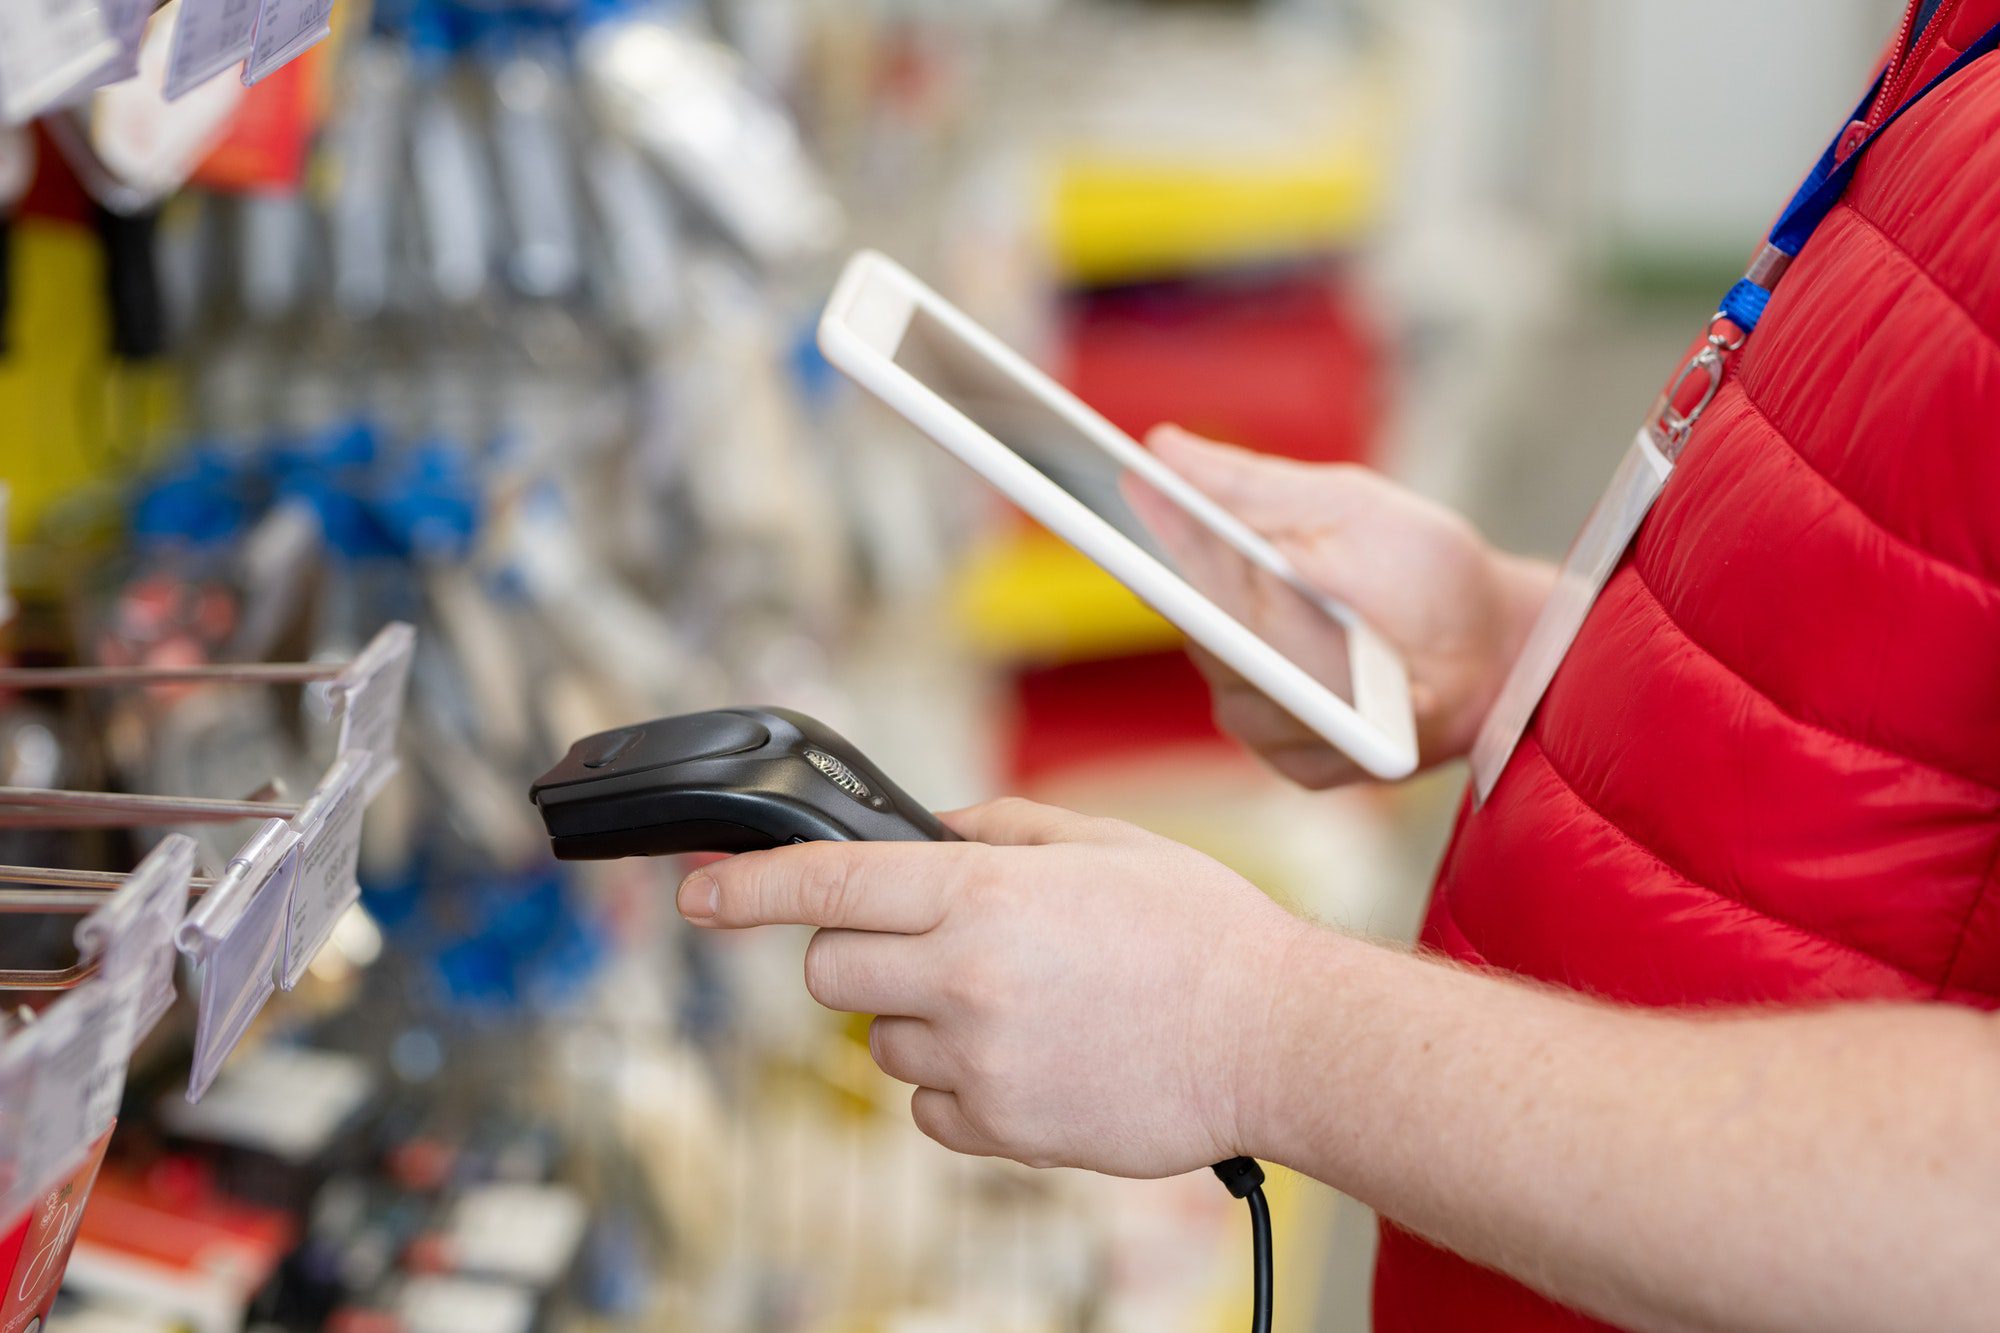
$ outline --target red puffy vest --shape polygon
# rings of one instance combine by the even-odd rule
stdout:
[[[1878,999],[2000,1006],[2000,54],[1982,60],[1909,113],[1871,148],[1845,199],[1801,255],[1579,636],[1489,803],[1463,814],[1438,878],[1424,942],[1451,957],[1638,1005],[1705,1006]],[[1605,1327],[1385,1224],[1375,1292],[1377,1333],[1516,1333]],[[1885,96],[1915,92],[2000,19],[2000,0],[1946,0],[1917,45],[1897,53]]]

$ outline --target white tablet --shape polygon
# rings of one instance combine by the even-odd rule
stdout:
[[[1027,513],[1097,563],[1177,627],[1371,774],[1392,781],[1412,774],[1418,763],[1406,668],[1387,643],[1349,609],[1308,588],[1273,546],[893,261],[865,251],[850,261],[819,324],[819,347],[830,362],[976,471]],[[1260,635],[1238,618],[1254,606],[1270,628]]]

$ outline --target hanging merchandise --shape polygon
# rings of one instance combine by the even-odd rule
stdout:
[[[30,5],[10,5],[0,8],[0,121],[19,123],[30,119],[64,99],[95,72],[108,66],[119,50],[99,0],[52,0]]]
[[[150,84],[154,95],[171,103],[207,86],[241,64],[239,87],[258,83],[325,39],[331,33],[333,0],[150,0],[40,0],[36,4],[0,7],[0,125],[17,125],[90,99],[93,90],[113,88],[138,78]],[[160,114],[168,156],[183,151],[180,129],[190,118]],[[191,117],[198,122],[209,119],[204,111]]]
[[[18,614],[5,628],[0,697],[0,981],[40,1014],[0,1014],[0,1216],[61,1320],[117,1315],[163,1329],[679,1328],[1159,1326],[1164,1305],[1236,1312],[1248,1286],[1239,1204],[1207,1180],[1119,1186],[950,1156],[921,1137],[857,1025],[819,1009],[797,983],[804,939],[781,931],[728,939],[687,931],[672,906],[685,858],[560,862],[526,789],[574,739],[756,699],[772,717],[821,716],[940,807],[990,792],[1010,742],[992,667],[957,636],[948,607],[959,559],[989,527],[973,490],[843,388],[811,343],[837,248],[890,226],[1051,328],[1050,292],[972,254],[936,220],[965,217],[982,240],[1002,226],[955,184],[989,59],[1032,56],[1033,7],[403,0],[331,8],[332,39],[271,70],[330,26],[324,0],[101,2],[132,77],[84,76],[0,165],[39,153],[33,243],[73,248],[75,279],[55,285],[39,250],[8,374],[73,386],[0,416],[0,463],[14,491]],[[144,413],[102,388],[139,363],[164,382]],[[84,1108],[21,1154],[6,1131]],[[78,402],[84,448],[39,423]],[[1274,1181],[1283,1237],[1310,1237]],[[128,951],[153,969],[113,989]]]
[[[736,53],[704,32],[689,6],[664,14],[644,6],[615,4],[583,33],[577,54],[585,87],[602,117],[657,160],[744,251],[761,263],[780,265],[825,255],[837,238],[841,224],[840,209],[800,144],[794,125],[768,94],[757,88]]]
[[[0,866],[0,885],[39,885],[0,889],[0,913],[55,916],[82,914],[73,932],[77,961],[62,967],[0,969],[0,990],[54,994],[54,1000],[0,1027],[0,1218],[12,1220],[10,1312],[25,1319],[47,1316],[93,1180],[111,1138],[133,1056],[173,1003],[176,944],[198,963],[201,1001],[191,1099],[204,1093],[276,982],[290,988],[331,934],[335,920],[359,895],[352,882],[370,769],[393,762],[400,694],[412,642],[408,626],[391,626],[363,658],[349,664],[0,669],[0,689],[71,692],[142,690],[157,695],[214,687],[325,682],[342,724],[334,766],[303,808],[263,799],[237,800],[135,795],[20,786],[0,787],[4,828],[91,831],[198,822],[227,824],[275,813],[220,880],[195,875],[200,845],[184,832],[166,835],[129,874],[52,867]],[[220,894],[182,919],[190,895]],[[262,777],[239,771],[241,786],[264,787]],[[266,874],[274,841],[284,854]]]
[[[128,216],[155,208],[188,180],[224,131],[244,100],[243,86],[235,80],[209,79],[174,99],[166,91],[168,49],[180,26],[175,20],[186,0],[170,0],[134,51],[131,75],[105,86],[44,122],[88,191],[103,207]]]

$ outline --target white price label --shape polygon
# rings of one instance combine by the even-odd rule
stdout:
[[[0,119],[14,123],[24,122],[50,107],[98,72],[117,54],[118,48],[99,0],[9,0],[0,6]]]
[[[81,955],[98,963],[97,981],[129,999],[131,1028],[127,1051],[146,1035],[172,1002],[174,993],[172,940],[186,906],[197,846],[186,834],[169,835],[105,902],[80,922],[75,937]]]
[[[132,997],[93,979],[55,1001],[20,1040],[28,1047],[28,1083],[20,1133],[20,1173],[13,1185],[31,1197],[72,1171],[98,1137],[112,1124],[122,1095],[130,1051]]]
[[[154,0],[101,0],[106,22],[116,48],[110,62],[93,76],[92,83],[96,86],[127,80],[138,73],[140,50],[147,26],[155,7]]]
[[[286,921],[284,960],[278,983],[291,991],[332,932],[339,917],[360,898],[356,874],[370,762],[366,754],[342,755],[292,825],[300,837],[299,862]]]
[[[397,767],[397,739],[414,651],[414,630],[407,624],[398,622],[387,625],[332,683],[332,695],[341,720],[338,752],[343,756],[359,752],[373,761],[366,779],[366,798],[372,800],[393,776]]]
[[[286,821],[271,820],[249,841],[177,930],[176,944],[196,968],[197,1016],[195,1043],[187,1096],[190,1101],[199,1101],[276,988],[276,964],[285,940],[292,890],[298,873],[300,837]]]
[[[259,0],[181,0],[163,93],[168,100],[175,100],[250,55],[259,9]]]
[[[244,85],[255,84],[329,35],[332,0],[262,0],[252,46],[242,78]]]
[[[0,1225],[16,1217],[33,1192],[26,1177],[32,1173],[22,1155],[23,1141],[32,1087],[32,1054],[24,1033],[10,1030],[0,1042]]]

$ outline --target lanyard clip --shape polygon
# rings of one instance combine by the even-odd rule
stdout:
[[[1696,426],[1720,392],[1725,381],[1728,358],[1745,345],[1748,337],[1727,314],[1719,313],[1711,320],[1703,347],[1692,357],[1657,403],[1648,426],[1660,451],[1671,462],[1678,460]],[[1702,384],[1693,402],[1685,407],[1681,406],[1698,376]]]

